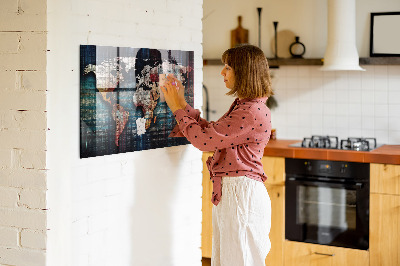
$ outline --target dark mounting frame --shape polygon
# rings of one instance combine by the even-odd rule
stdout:
[[[400,57],[400,45],[397,47],[399,47],[398,52],[392,53],[388,53],[384,51],[374,51],[374,28],[375,20],[379,18],[377,17],[384,16],[399,16],[399,20],[400,18],[400,12],[381,12],[377,13],[371,13],[370,37],[370,57]],[[397,28],[395,25],[391,25],[391,28],[397,29],[400,27],[400,23]]]

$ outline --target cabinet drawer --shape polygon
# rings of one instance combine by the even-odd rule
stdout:
[[[285,258],[285,266],[317,266],[321,265],[328,266],[347,266],[345,265],[354,266],[362,266],[369,265],[369,255],[368,251],[336,247],[312,244],[289,241],[285,240],[285,252],[284,250]]]

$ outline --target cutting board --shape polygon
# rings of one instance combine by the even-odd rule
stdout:
[[[235,47],[239,44],[243,44],[248,43],[249,36],[249,32],[248,30],[243,28],[241,24],[242,18],[241,16],[238,16],[238,27],[235,29],[231,31],[231,48]]]

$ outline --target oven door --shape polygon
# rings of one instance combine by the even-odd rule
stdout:
[[[369,246],[369,187],[368,183],[354,183],[323,181],[317,179],[312,181],[303,178],[286,176],[286,205],[285,212],[286,218],[285,229],[286,239],[296,241],[352,248],[367,250]]]

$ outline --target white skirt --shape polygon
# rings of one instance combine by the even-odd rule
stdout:
[[[271,202],[267,191],[263,183],[244,176],[238,177],[222,177],[222,195],[221,200],[217,206],[213,206],[212,220],[213,226],[212,249],[212,266],[261,266],[265,265],[265,259],[271,247],[269,235],[271,224]]]

